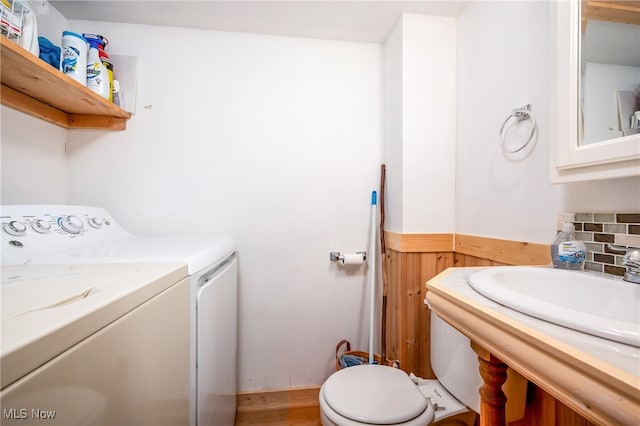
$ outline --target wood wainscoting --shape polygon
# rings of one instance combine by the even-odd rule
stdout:
[[[454,266],[454,252],[413,253],[401,252],[387,248],[387,321],[386,325],[387,333],[387,359],[399,359],[401,368],[407,372],[412,372],[422,378],[434,378],[429,359],[430,345],[430,312],[424,302],[426,291],[425,283],[436,275],[450,267]]]
[[[387,251],[386,255],[387,267],[387,358],[399,360],[402,369],[425,378],[435,378],[430,363],[430,331],[430,311],[424,303],[427,281],[450,267],[513,265],[537,265],[550,263],[549,250],[548,245],[455,234],[400,234],[385,232]]]

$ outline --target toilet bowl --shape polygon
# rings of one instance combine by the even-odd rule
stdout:
[[[438,380],[426,380],[410,376],[402,370],[380,365],[360,365],[346,368],[333,373],[321,387],[319,396],[322,426],[355,426],[378,425],[396,426],[455,425],[473,425],[480,406],[479,389],[483,382],[478,369],[477,355],[471,349],[470,340],[432,313],[431,318],[431,360],[433,369]],[[526,397],[526,379],[509,369],[507,382],[503,387],[507,397],[507,421],[513,421],[523,417]]]
[[[349,426],[374,424],[419,426],[429,424],[434,416],[434,410],[406,373],[398,369],[386,366],[365,364],[343,369],[332,375],[322,386],[319,397],[323,426]]]
[[[327,426],[353,426],[376,425],[414,426],[437,425],[444,419],[451,419],[455,416],[459,419],[454,423],[446,423],[472,426],[475,419],[475,413],[451,396],[437,380],[428,380],[420,379],[417,384],[403,371],[391,367],[375,365],[360,365],[341,370],[333,375],[323,384],[319,394],[322,425]]]

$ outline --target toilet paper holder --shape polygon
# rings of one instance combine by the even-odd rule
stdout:
[[[344,261],[345,256],[341,252],[335,251],[331,252],[330,253],[330,261],[335,262]],[[367,261],[366,260],[366,251],[358,251],[354,254],[359,254],[363,256],[363,260]]]

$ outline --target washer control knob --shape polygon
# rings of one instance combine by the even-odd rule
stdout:
[[[63,230],[69,233],[74,234],[79,234],[83,229],[84,225],[82,221],[79,217],[72,215],[66,215],[68,216],[63,216],[58,219],[58,223]]]
[[[22,236],[26,233],[27,227],[21,222],[14,220],[3,225],[3,229],[9,234],[15,236]]]
[[[33,230],[39,233],[44,234],[45,234],[51,231],[51,224],[45,220],[39,219],[32,222],[31,221],[31,226]]]
[[[94,218],[90,218],[88,222],[89,222],[90,226],[97,229],[101,228],[103,225],[103,220],[97,217],[92,217]]]

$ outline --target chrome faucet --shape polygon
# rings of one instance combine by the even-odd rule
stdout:
[[[633,283],[640,284],[640,249],[629,249],[624,256],[622,263],[627,269],[623,278],[626,281]]]

